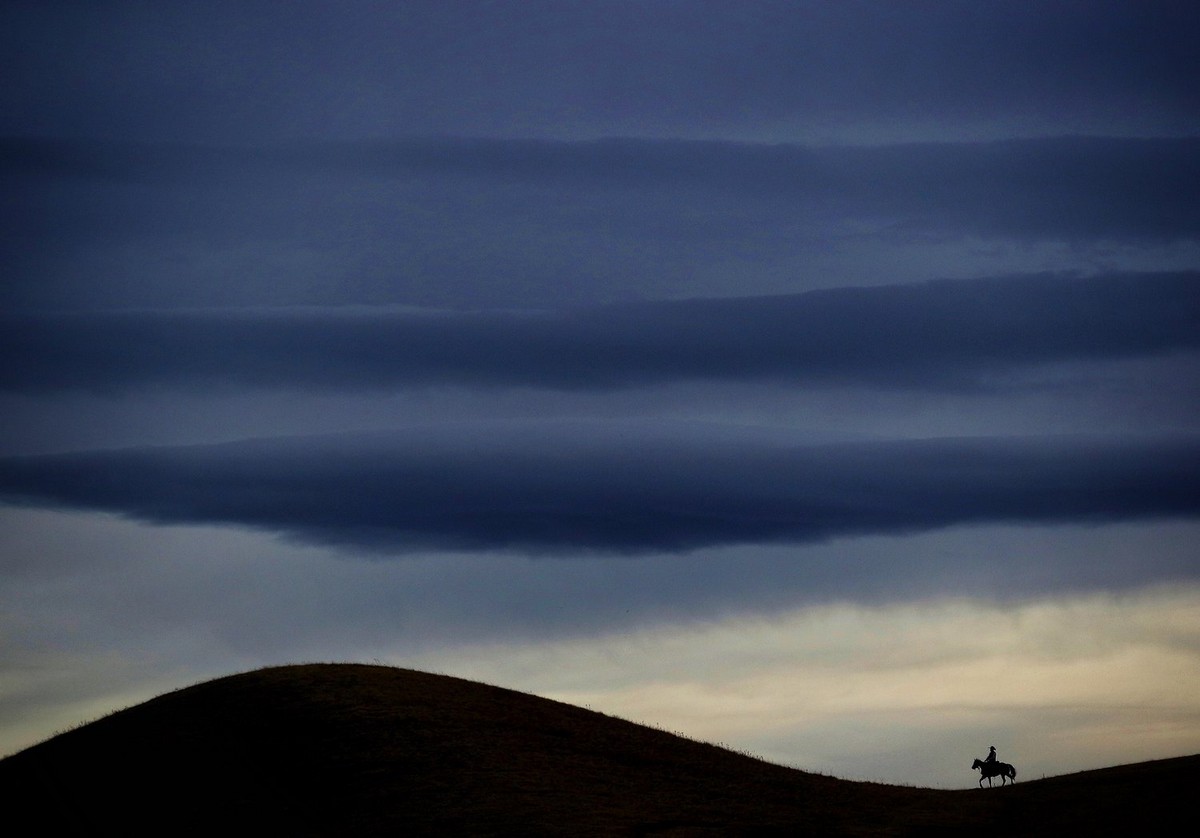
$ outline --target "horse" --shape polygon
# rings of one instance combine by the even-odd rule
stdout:
[[[972,765],[972,769],[979,769],[981,773],[979,784],[981,788],[983,779],[988,779],[990,788],[992,784],[992,778],[999,775],[1002,779],[1002,786],[1007,784],[1010,778],[1015,785],[1016,770],[1012,765],[1004,762],[986,762],[976,758]]]

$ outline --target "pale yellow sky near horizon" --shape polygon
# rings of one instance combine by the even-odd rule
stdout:
[[[847,604],[811,607],[756,619],[740,617],[538,644],[474,646],[404,663],[519,689],[750,752],[776,762],[848,778],[953,788],[973,784],[969,761],[993,743],[1030,778],[1110,765],[1200,752],[1200,586],[1151,587],[1131,594],[1046,598],[1009,606],[964,598],[876,607]]]

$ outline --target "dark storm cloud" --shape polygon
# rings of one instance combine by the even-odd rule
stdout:
[[[384,551],[427,548],[516,550],[559,553],[680,551],[738,543],[811,542],[842,536],[916,532],[960,524],[1081,522],[1098,523],[1163,516],[1193,516],[1200,511],[1200,441],[1193,437],[1160,440],[1050,439],[961,439],[797,446],[779,438],[691,426],[534,425],[507,428],[494,425],[421,428],[389,435],[261,440],[210,446],[118,450],[0,459],[0,493],[11,503],[108,511],[155,523],[245,525],[300,539]]]
[[[1188,273],[1075,278],[1040,276],[817,291],[788,296],[644,302],[535,313],[426,313],[365,311],[167,312],[17,315],[0,317],[0,390],[27,392],[72,389],[106,392],[151,385],[367,389],[440,384],[567,389],[603,389],[642,386],[684,379],[775,379],[813,384],[864,384],[899,387],[958,387],[979,385],[984,377],[1036,364],[1121,359],[1200,348],[1200,275]]]

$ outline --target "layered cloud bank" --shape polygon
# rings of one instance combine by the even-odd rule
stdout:
[[[277,439],[208,446],[167,447],[9,458],[0,461],[0,493],[11,502],[117,512],[156,523],[219,523],[251,526],[307,540],[385,551],[433,548],[572,553],[681,551],[732,544],[817,541],[840,536],[915,532],[959,524],[1102,522],[1200,513],[1200,439],[1193,437],[1131,440],[1055,438],[921,440],[805,446],[746,432],[715,432],[702,426],[530,425],[509,428],[493,425],[442,426],[386,435]]]
[[[403,187],[437,182],[450,193],[469,184],[483,194],[500,195],[524,185],[542,189],[543,209],[569,195],[591,198],[595,212],[611,197],[640,192],[651,200],[651,209],[684,208],[699,195],[722,202],[728,222],[770,221],[753,210],[803,219],[803,210],[818,209],[825,222],[838,218],[874,221],[899,218],[933,231],[1028,238],[1166,238],[1195,235],[1200,228],[1197,197],[1200,192],[1200,138],[1059,137],[963,143],[915,143],[874,146],[822,146],[704,141],[612,139],[581,141],[442,137],[330,143],[285,143],[250,148],[177,144],[144,145],[58,138],[0,137],[0,166],[20,195],[37,188],[103,185],[127,201],[131,185],[143,188],[146,205],[163,202],[154,190],[189,187],[211,199],[213,186],[234,194],[304,185],[310,191],[335,178],[344,184],[389,186],[393,198],[412,198]],[[342,204],[304,205],[319,218],[337,219],[348,198],[360,203],[360,212],[383,209],[362,196],[342,196]],[[276,207],[275,222],[289,216],[287,205]],[[526,193],[525,208],[534,209],[535,194]]]
[[[0,320],[0,353],[7,361],[0,373],[0,389],[25,393],[70,388],[106,392],[147,385],[201,386],[218,385],[350,389],[442,384],[591,390],[650,385],[684,379],[775,380],[817,384],[865,384],[886,387],[958,387],[979,385],[985,377],[1042,364],[1134,358],[1200,348],[1200,273],[1102,276],[1086,279],[1049,276],[826,290],[786,296],[646,302],[532,313],[291,310],[8,315]]]
[[[668,140],[573,141],[433,138],[386,141],[280,143],[251,147],[164,145],[18,137],[0,141],[0,166],[12,197],[1,209],[0,255],[11,268],[0,295],[5,308],[23,310],[272,306],[411,305],[459,309],[557,308],[627,300],[775,294],[821,288],[1062,270],[1109,274],[1116,270],[1193,269],[1200,226],[1200,139],[1057,137],[1014,141],[828,147]]]
[[[1200,466],[1200,5],[1163,0],[1000,2],[741,2],[610,0],[162,3],[0,3],[0,385],[0,745],[10,747],[190,680],[285,660],[380,658],[566,696],[827,771],[906,782],[973,783],[964,757],[994,743],[1025,770],[1052,772],[1171,754],[1197,740],[1194,646]]]

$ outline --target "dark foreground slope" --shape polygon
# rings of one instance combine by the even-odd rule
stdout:
[[[1200,756],[1025,783],[1002,790],[941,791],[858,783],[792,770],[572,706],[459,679],[387,667],[354,665],[307,665],[267,669],[212,681],[172,693],[76,729],[1,761],[0,780],[12,822],[28,816],[51,833],[157,835],[202,831],[292,835],[792,835],[1023,834],[1146,834],[1183,811],[1186,778],[1195,778]]]

